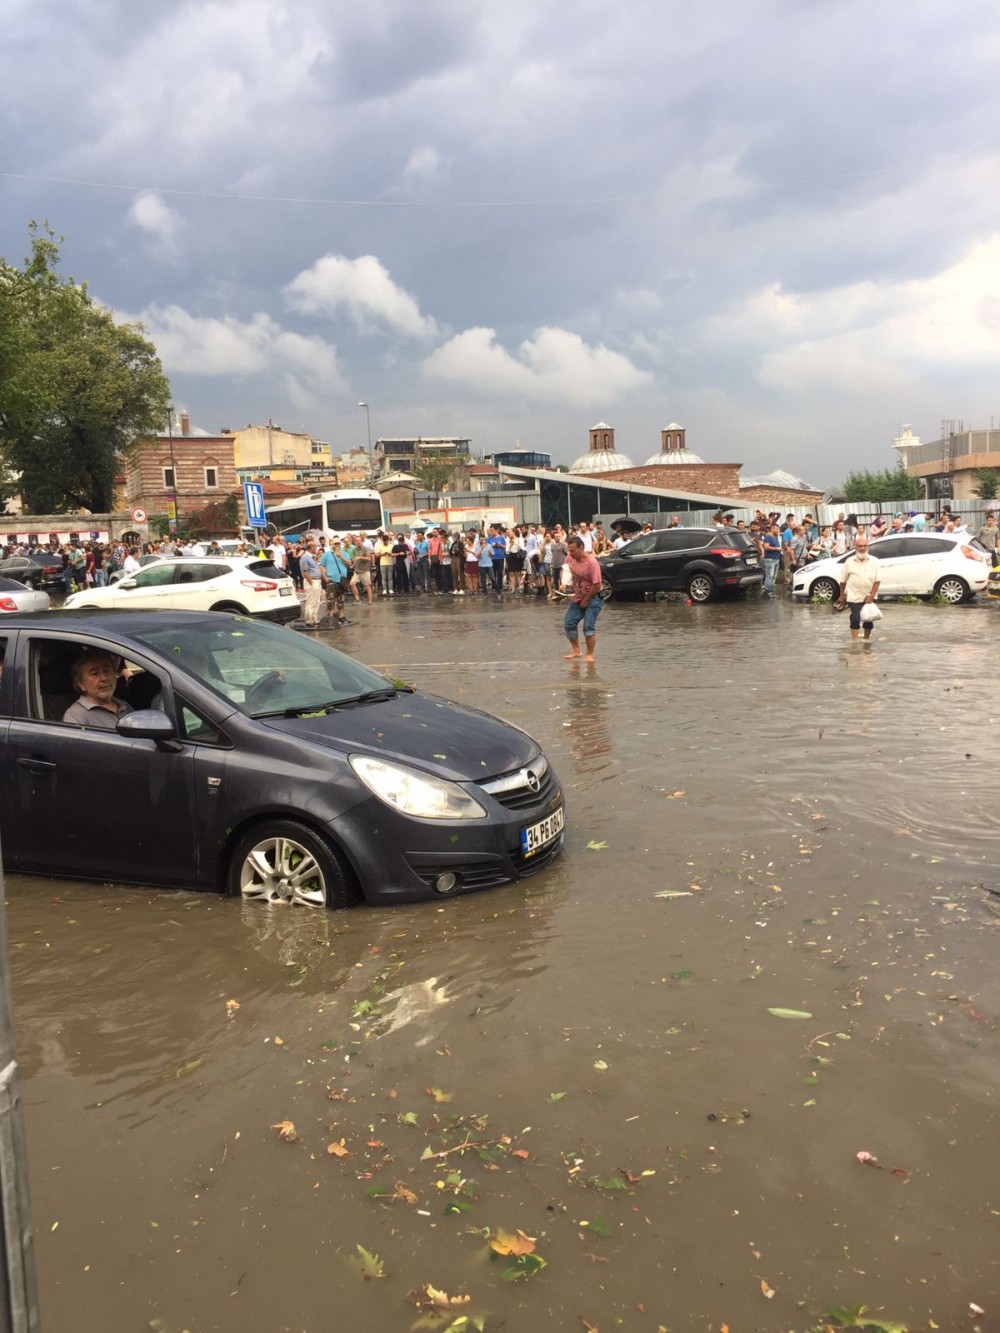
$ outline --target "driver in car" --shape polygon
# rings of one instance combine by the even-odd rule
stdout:
[[[62,721],[86,727],[114,731],[120,718],[134,710],[130,704],[114,696],[118,680],[119,659],[103,649],[89,648],[81,651],[71,663],[71,680],[80,697],[63,713]]]

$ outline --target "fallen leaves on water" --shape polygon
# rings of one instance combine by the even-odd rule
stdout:
[[[502,1280],[511,1282],[532,1276],[546,1266],[546,1261],[536,1253],[514,1256],[501,1273]]]
[[[407,1299],[420,1310],[444,1316],[452,1313],[471,1302],[471,1296],[467,1294],[452,1296],[428,1283],[408,1293]]]
[[[609,844],[605,841],[590,840],[587,845],[587,850],[598,851],[608,849]]]
[[[693,895],[691,891],[686,891],[666,890],[655,893],[653,896],[660,899],[671,899],[680,898]]]
[[[859,1163],[865,1165],[878,1165],[878,1159],[868,1151],[862,1150],[857,1153],[856,1157]]]
[[[526,1255],[534,1253],[536,1246],[536,1240],[525,1233],[520,1229],[513,1235],[498,1228],[493,1234],[490,1241],[490,1247],[496,1254],[504,1256],[515,1256]]]
[[[301,1141],[301,1137],[297,1132],[294,1122],[286,1119],[271,1125],[271,1129],[277,1131],[279,1137],[285,1142],[292,1143],[296,1143]]]
[[[760,1286],[762,1294],[768,1300],[773,1299],[775,1294],[775,1290],[769,1286],[765,1279],[761,1279]]]
[[[361,1260],[362,1272],[365,1281],[371,1281],[385,1276],[385,1264],[383,1259],[358,1243],[356,1249]]]
[[[548,1094],[548,1099],[550,1103],[555,1103],[561,1101],[567,1094],[564,1092],[554,1092]]]
[[[226,1003],[227,1014],[229,1018],[233,1018],[240,1008],[240,1003],[234,999],[229,999]]]
[[[445,1092],[439,1088],[435,1087],[430,1087],[426,1089],[427,1095],[433,1097],[434,1101],[439,1104],[450,1102],[453,1098],[453,1094]]]
[[[601,1059],[594,1062],[593,1068],[598,1071],[603,1072],[607,1070],[609,1066],[603,1059]]]
[[[605,1238],[612,1236],[612,1229],[599,1213],[591,1220],[581,1220],[580,1227],[585,1227],[594,1233]]]
[[[768,1013],[779,1018],[797,1020],[807,1020],[812,1018],[813,1016],[810,1012],[799,1010],[777,1007],[768,1007]]]
[[[682,789],[670,793],[666,793],[666,798],[672,800],[681,798],[686,795],[686,791]]]
[[[179,1079],[188,1076],[200,1067],[202,1060],[198,1058],[189,1061],[175,1070],[175,1077]]]
[[[353,1156],[353,1153],[347,1148],[344,1140],[343,1140],[328,1143],[326,1151],[330,1155],[339,1158],[343,1158]]]

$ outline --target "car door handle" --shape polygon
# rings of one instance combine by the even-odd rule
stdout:
[[[26,768],[33,773],[40,774],[55,771],[56,767],[55,762],[39,759],[26,757],[22,757],[17,760],[18,765]]]

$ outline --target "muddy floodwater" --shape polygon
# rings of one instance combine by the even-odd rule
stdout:
[[[52,1331],[286,1333],[447,1327],[461,1315],[483,1329],[803,1333],[836,1307],[869,1306],[869,1318],[911,1329],[1000,1330],[1000,877],[997,872],[998,605],[888,607],[871,648],[850,642],[845,618],[825,608],[772,603],[608,605],[593,667],[564,664],[559,610],[542,601],[440,598],[360,608],[338,644],[387,673],[495,712],[530,731],[546,749],[567,790],[566,855],[526,884],[425,906],[328,914],[263,908],[209,895],[7,877],[9,926],[44,1329]],[[406,1299],[429,1286],[461,1303],[439,1321]],[[107,774],[109,813],[128,819],[128,797]]]

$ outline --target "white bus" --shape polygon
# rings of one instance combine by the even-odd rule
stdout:
[[[265,510],[269,525],[278,533],[291,538],[300,537],[310,531],[343,537],[348,533],[362,531],[371,534],[383,528],[383,514],[380,493],[372,489],[338,489],[316,492],[267,506]]]

